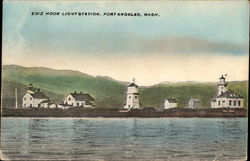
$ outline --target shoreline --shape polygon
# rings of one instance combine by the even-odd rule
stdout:
[[[176,108],[168,109],[159,111],[155,110],[134,110],[127,112],[120,112],[115,109],[64,109],[66,110],[58,109],[2,109],[2,117],[48,117],[55,118],[53,117],[59,118],[64,117],[75,118],[79,117],[80,118],[133,118],[131,117],[140,118],[160,118],[164,117],[171,118],[228,118],[243,117],[247,117],[247,109],[239,108],[238,109],[234,108],[227,108],[213,109],[209,108],[199,109],[190,109]]]

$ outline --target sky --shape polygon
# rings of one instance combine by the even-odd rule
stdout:
[[[248,79],[248,61],[249,9],[248,1],[238,0],[236,1],[161,1],[150,2],[144,1],[128,2],[100,1],[94,2],[66,1],[62,2],[58,1],[51,2],[47,1],[3,1],[3,38],[2,65],[15,64],[29,67],[33,66],[75,70],[95,76],[108,76],[121,81],[131,81],[134,77],[138,85],[151,85],[163,82],[181,82],[186,81],[215,82],[223,74],[227,74],[230,81]],[[101,14],[108,12],[144,13],[156,13],[160,16],[150,17],[129,17],[107,16]],[[99,12],[102,16],[62,16],[62,12]],[[60,12],[59,16],[33,16],[31,12]]]

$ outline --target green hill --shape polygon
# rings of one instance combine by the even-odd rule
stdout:
[[[76,91],[81,91],[85,93],[88,93],[93,96],[96,100],[97,107],[119,108],[123,106],[125,100],[126,84],[113,80],[108,77],[94,77],[77,71],[63,70],[57,70],[39,67],[24,67],[13,65],[5,65],[2,69],[2,105],[7,108],[14,107],[15,102],[14,93],[16,87],[18,90],[18,104],[21,105],[21,99],[25,92],[27,85],[31,82],[37,88],[39,88],[43,91],[56,103],[61,103],[63,99],[68,93]],[[180,107],[185,107],[190,97],[200,98],[203,102],[203,107],[208,107],[210,106],[209,102],[216,93],[216,83],[183,83],[179,84],[174,84],[158,85],[140,88],[140,99],[142,104],[147,107],[151,106],[154,107],[160,107],[166,97],[175,97],[178,101]],[[245,98],[245,104],[247,101],[247,81],[242,81],[238,82],[231,82],[228,87],[234,90]]]
[[[159,107],[163,106],[163,100],[168,97],[173,97],[177,99],[179,108],[180,107],[187,107],[188,102],[190,98],[198,98],[203,101],[202,102],[202,106],[205,107],[210,107],[210,101],[214,96],[215,95],[217,90],[216,83],[183,83],[179,84],[173,84],[159,85],[153,86],[149,88],[142,89],[141,92],[140,98],[142,103],[143,104],[154,107]],[[245,98],[244,102],[245,106],[247,102],[247,81],[242,81],[238,82],[230,82],[229,85],[229,89],[235,90],[235,92],[241,95]]]
[[[16,84],[20,91],[31,82],[36,87],[46,92],[50,92],[52,96],[54,94],[58,102],[58,96],[62,100],[68,93],[76,91],[81,91],[85,93],[88,93],[94,97],[98,106],[109,107],[119,107],[123,104],[123,100],[126,88],[126,86],[120,83],[107,79],[98,77],[98,78],[81,73],[76,71],[64,70],[56,70],[45,68],[36,67],[28,68],[19,66],[11,65],[3,66],[2,75],[2,80],[3,86],[8,86],[3,89],[2,93],[9,92],[4,90],[5,89],[14,91],[10,83],[13,83],[13,87]],[[3,99],[3,106],[4,104],[4,98]]]

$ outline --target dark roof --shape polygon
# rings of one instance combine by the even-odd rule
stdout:
[[[218,79],[225,79],[223,75]]]
[[[71,97],[74,97],[76,101],[94,101],[94,98],[89,95],[90,94],[86,94],[79,92],[81,93],[69,93],[73,96]]]
[[[136,83],[131,83],[131,84],[127,86],[129,87],[137,87],[138,89],[138,85],[134,84]]]
[[[218,96],[215,97],[217,98],[243,98],[243,97],[231,90],[229,90],[223,93]]]
[[[31,94],[33,98],[43,99],[47,99],[48,98],[44,93],[39,91],[40,92],[35,92]]]
[[[168,102],[173,103],[177,103],[177,100],[173,98],[169,98],[165,100],[168,100]]]

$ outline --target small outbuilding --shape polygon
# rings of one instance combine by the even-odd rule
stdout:
[[[189,100],[188,107],[189,108],[200,108],[202,104],[202,101],[200,99],[192,98]]]
[[[51,101],[52,100],[46,99],[48,100],[45,100],[40,103],[40,107],[47,108],[55,108],[58,106],[56,104]]]
[[[174,98],[167,98],[164,102],[164,109],[176,108],[177,106],[177,100]]]

